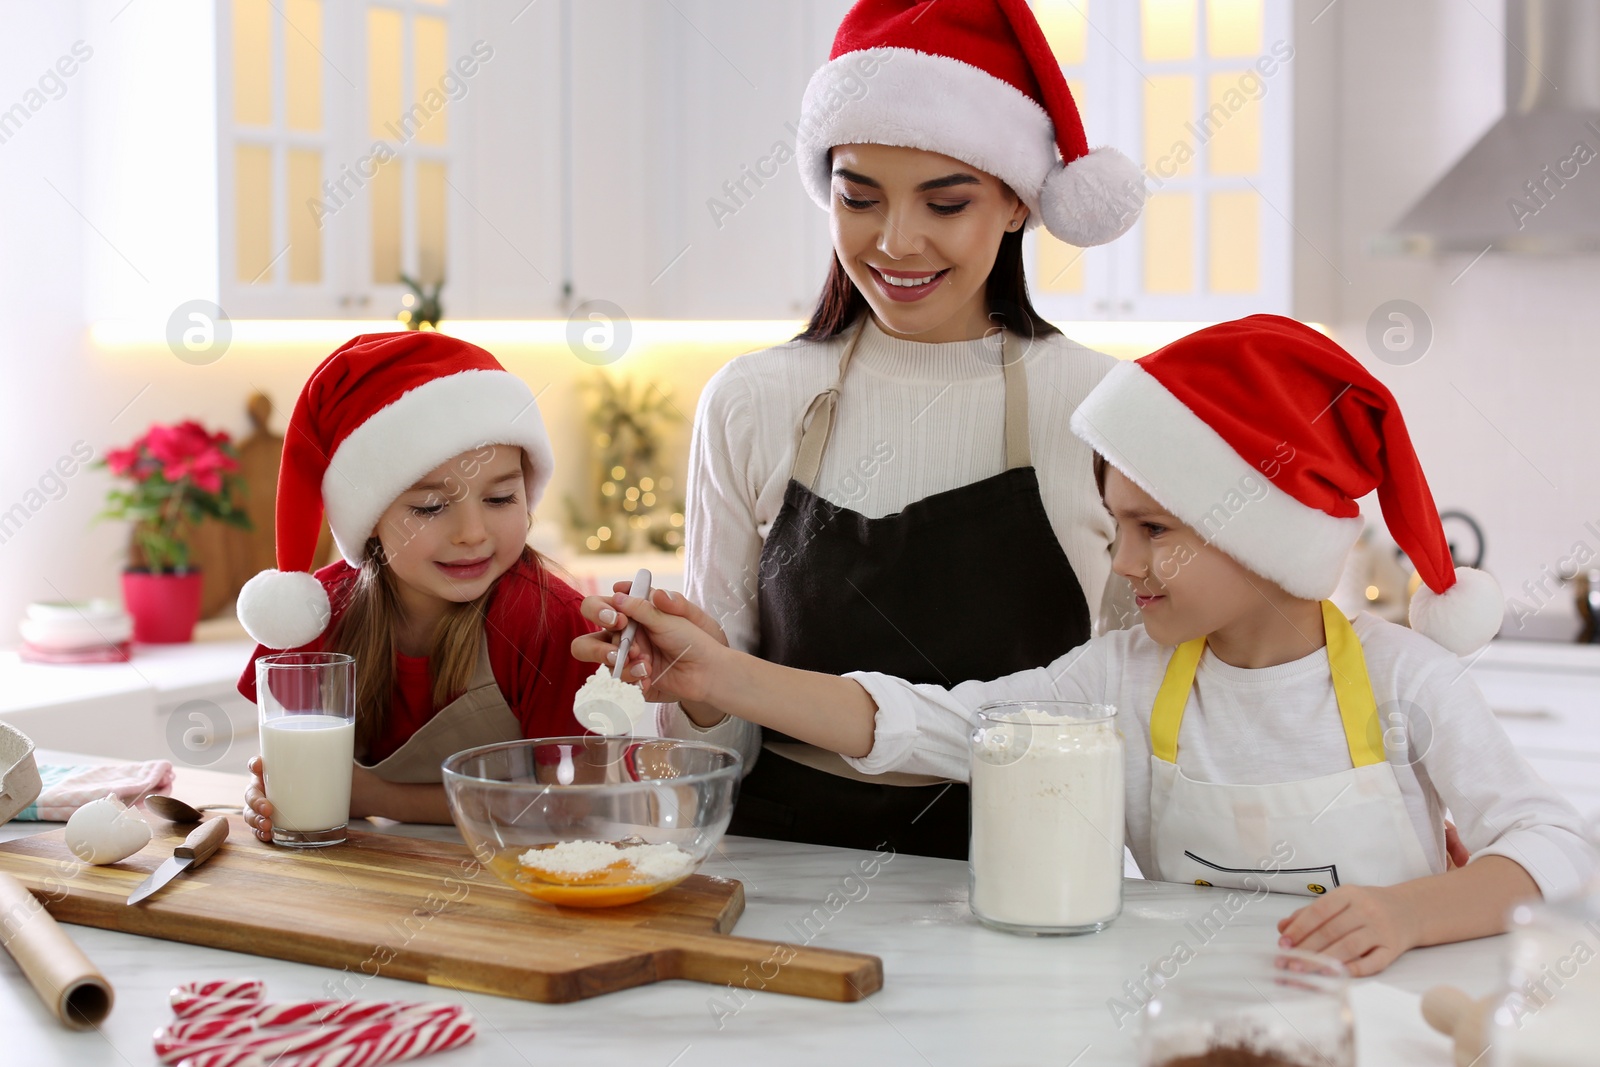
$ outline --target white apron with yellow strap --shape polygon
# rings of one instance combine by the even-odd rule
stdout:
[[[376,764],[369,764],[358,757],[357,762],[387,781],[399,783],[438,783],[442,781],[441,763],[448,757],[467,748],[522,739],[522,727],[500,690],[492,671],[485,639],[481,644],[473,678],[462,695],[438,711],[394,752]]]
[[[1264,785],[1238,785],[1203,782],[1187,778],[1177,764],[1179,730],[1206,640],[1202,637],[1179,646],[1171,657],[1151,714],[1151,844],[1160,880],[1309,895],[1322,894],[1342,884],[1390,885],[1432,874],[1383,747],[1376,706],[1360,643],[1349,621],[1331,602],[1323,601],[1322,610],[1332,680],[1353,767],[1349,770],[1306,780]]]

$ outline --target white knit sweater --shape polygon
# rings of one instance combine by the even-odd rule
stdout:
[[[933,344],[894,339],[869,320],[845,379],[833,429],[814,492],[873,519],[895,513],[917,500],[999,474],[1004,470],[1004,376],[995,344],[985,340]],[[848,334],[825,343],[795,341],[737,358],[714,375],[699,400],[689,464],[685,593],[723,625],[732,647],[754,653],[760,639],[756,578],[764,539],[783,502],[807,407],[834,379]],[[1127,583],[1110,574],[1110,548],[1115,529],[1094,487],[1090,449],[1068,427],[1073,411],[1116,361],[1055,334],[1029,343],[1013,335],[1006,338],[1008,360],[1025,345],[1031,451],[1046,512],[1101,629],[1130,623]],[[758,728],[734,718],[702,731],[674,705],[661,705],[658,725],[664,735],[710,740],[743,751],[749,769],[759,752]],[[974,620],[974,626],[994,625],[994,620]]]

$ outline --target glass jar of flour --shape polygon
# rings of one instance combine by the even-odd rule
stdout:
[[[1019,934],[1074,934],[1100,931],[1119,915],[1122,903],[1124,832],[1124,745],[1116,730],[1115,707],[1104,704],[1043,700],[989,704],[979,708],[970,738],[972,827],[970,866],[970,908],[985,925]]]

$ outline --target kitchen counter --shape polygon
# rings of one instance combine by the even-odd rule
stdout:
[[[22,662],[15,651],[0,649],[0,717],[46,748],[67,749],[110,758],[130,760],[167,759],[182,767],[242,772],[249,758],[258,752],[255,705],[238,694],[235,684],[256,645],[237,638],[229,627],[204,623],[219,639],[179,644],[135,645],[130,662],[86,665],[44,665]]]
[[[846,1005],[672,980],[567,1005],[545,1005],[376,978],[360,990],[363,999],[465,1000],[480,1021],[479,1038],[466,1049],[422,1061],[442,1067],[575,1062],[666,1067],[767,1064],[1060,1065],[1079,1067],[1135,1063],[1136,1019],[1119,1029],[1107,1000],[1183,939],[1198,950],[1198,937],[1187,927],[1223,899],[1219,889],[1129,880],[1123,915],[1105,932],[1087,937],[1028,939],[981,928],[967,909],[964,863],[896,855],[868,881],[846,880],[866,853],[729,837],[703,871],[744,881],[749,903],[736,934],[793,942],[811,933],[811,945],[878,954],[884,961],[885,988],[863,1002]],[[13,964],[0,959],[0,1032],[6,1035],[5,1063],[117,1067],[154,1063],[150,1033],[169,1018],[167,991],[182,981],[243,976],[261,977],[274,1000],[319,997],[338,971],[69,925],[69,932],[116,986],[116,1008],[101,1032],[69,1033],[49,1016]],[[1504,937],[1413,951],[1374,981],[1417,993],[1446,981],[1479,996],[1494,989]],[[1361,1067],[1422,1067],[1449,1062],[1429,1042],[1411,996],[1377,987],[1361,990],[1414,1029],[1363,1052]],[[1213,946],[1270,946],[1275,921],[1306,902],[1304,897],[1266,896],[1248,904],[1212,937]],[[453,827],[390,827],[417,836],[455,838]],[[13,823],[0,829],[2,839],[54,827]]]

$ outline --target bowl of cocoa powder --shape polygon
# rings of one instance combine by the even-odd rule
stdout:
[[[1160,967],[1150,970],[1158,986],[1144,1009],[1140,1043],[1140,1067],[1355,1067],[1354,1023],[1347,993],[1349,977],[1345,966],[1330,957],[1294,950],[1202,946],[1198,950],[1176,951],[1162,958]]]

